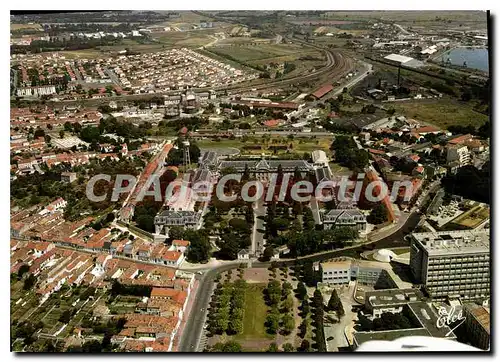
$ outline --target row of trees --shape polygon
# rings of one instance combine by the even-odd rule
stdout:
[[[270,308],[265,324],[267,328],[267,333],[274,334],[280,332],[285,335],[289,335],[295,328],[295,321],[293,317],[293,308],[292,285],[285,281],[281,287],[280,283],[276,280],[271,280],[264,291],[264,296],[266,303]]]
[[[210,304],[209,323],[209,331],[213,334],[221,334],[226,333],[230,335],[240,334],[243,330],[244,302],[245,301],[246,283],[242,278],[233,283],[227,282],[218,285],[214,293],[214,296]]]
[[[318,352],[327,352],[326,346],[326,342],[324,332],[324,306],[322,292],[318,289],[316,289],[313,296],[313,308],[314,324],[316,328],[315,332],[315,336],[316,348]]]
[[[295,350],[292,344],[291,343],[287,343],[283,344],[282,348],[284,349],[280,350],[277,344],[273,342],[270,345],[266,351],[267,352],[294,352]]]

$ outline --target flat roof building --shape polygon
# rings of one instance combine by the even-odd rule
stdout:
[[[417,282],[423,284],[431,297],[438,299],[455,298],[474,299],[489,298],[490,288],[490,236],[489,229],[474,231],[450,231],[415,233],[411,233],[410,264],[411,271]]]

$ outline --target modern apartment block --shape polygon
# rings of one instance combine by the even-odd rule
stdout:
[[[484,299],[489,298],[490,288],[490,235],[489,230],[471,231],[466,230],[417,233],[411,233],[410,265],[412,273],[417,283],[423,284],[431,297],[437,299],[455,298],[470,299]]]
[[[447,148],[447,163],[455,162],[459,162],[460,167],[464,166],[470,163],[471,159],[471,157],[469,149],[464,145],[452,145]]]

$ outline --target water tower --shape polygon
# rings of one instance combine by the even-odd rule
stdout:
[[[183,162],[184,165],[186,170],[190,167],[190,156],[189,151],[190,145],[189,141],[186,140],[182,142],[184,151],[184,155]]]

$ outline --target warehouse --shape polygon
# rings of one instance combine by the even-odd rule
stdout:
[[[397,65],[402,65],[407,67],[416,68],[423,67],[424,63],[411,57],[405,56],[398,54],[391,54],[383,58],[386,60],[388,60],[394,63],[397,63]]]

